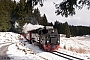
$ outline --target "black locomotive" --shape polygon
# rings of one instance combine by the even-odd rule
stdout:
[[[24,35],[26,38],[30,43],[37,42],[40,48],[44,49],[46,51],[50,51],[50,52],[58,50],[60,47],[60,36],[57,31],[57,29],[55,29],[51,26],[46,26],[43,28],[31,31],[28,31],[28,33]]]

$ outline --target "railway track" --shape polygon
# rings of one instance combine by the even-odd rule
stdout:
[[[50,52],[53,54],[64,58],[70,60],[85,60],[74,56],[72,56],[68,54],[67,54],[60,52],[56,51],[54,52]]]

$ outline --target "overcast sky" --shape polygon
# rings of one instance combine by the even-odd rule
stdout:
[[[47,0],[44,2],[44,6],[42,7],[38,6],[38,7],[40,11],[41,15],[46,14],[46,16],[49,22],[55,22],[56,20],[62,22],[63,23],[67,21],[69,23],[67,24],[73,25],[77,25],[90,26],[90,10],[88,10],[85,8],[84,8],[81,10],[76,10],[76,15],[72,16],[70,16],[67,18],[63,17],[60,15],[57,16],[55,13],[55,7],[53,3],[53,2],[58,3],[62,0]]]

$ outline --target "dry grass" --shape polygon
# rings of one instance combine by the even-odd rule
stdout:
[[[31,49],[27,48],[21,48],[20,45],[23,46],[25,45],[21,43],[17,43],[19,44],[16,44],[18,50],[22,50],[25,54],[29,53],[30,54],[34,54],[34,53]]]
[[[66,49],[66,46],[64,44],[64,49]]]
[[[90,49],[89,50],[88,48],[87,53],[90,53]]]
[[[89,49],[79,48],[70,47],[68,50],[73,52],[85,54],[90,53],[90,47]],[[60,49],[62,49],[67,50],[65,44],[62,48],[61,46]]]
[[[76,49],[78,48],[69,47],[71,48],[69,50],[73,52],[82,53],[86,53],[87,51],[87,50],[80,48]]]
[[[86,50],[81,48],[79,48],[79,50],[78,48],[76,52],[79,53],[86,53]]]
[[[45,60],[49,60],[41,56],[38,56],[41,58]]]

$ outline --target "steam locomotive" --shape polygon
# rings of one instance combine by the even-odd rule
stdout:
[[[43,28],[31,31],[28,31],[27,35],[26,33],[25,35],[26,39],[31,43],[37,42],[39,47],[42,49],[44,49],[46,51],[52,52],[58,50],[60,47],[60,36],[57,31],[57,29],[55,29],[51,26],[46,26]]]

